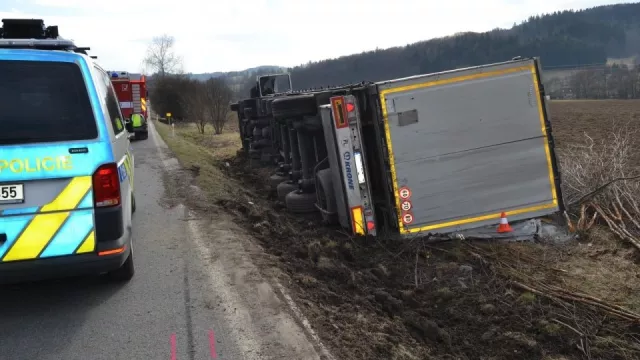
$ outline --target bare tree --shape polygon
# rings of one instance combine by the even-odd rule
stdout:
[[[144,60],[144,64],[151,69],[152,72],[159,74],[160,77],[164,77],[168,74],[180,72],[182,59],[174,53],[175,37],[164,34],[160,36],[154,37],[148,47],[146,56]]]
[[[213,126],[215,134],[221,134],[228,118],[229,104],[233,96],[233,92],[223,79],[215,78],[211,78],[203,84],[206,102],[205,103],[205,112],[209,121]]]

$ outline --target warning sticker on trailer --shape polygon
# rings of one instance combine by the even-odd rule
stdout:
[[[410,198],[411,196],[411,191],[407,186],[400,188],[398,192],[401,199],[405,200]]]
[[[404,201],[401,203],[401,207],[402,211],[407,211],[411,210],[412,206],[411,202],[409,201]]]
[[[408,225],[412,223],[414,219],[413,215],[410,213],[406,213],[402,215],[402,222],[406,225]]]

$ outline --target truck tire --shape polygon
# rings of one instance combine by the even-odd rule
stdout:
[[[317,172],[316,177],[316,190],[319,207],[331,214],[321,212],[323,220],[326,224],[333,225],[338,222],[337,213],[337,201],[333,189],[331,173],[331,169],[324,169]]]
[[[288,176],[278,175],[279,174],[274,174],[270,176],[269,182],[270,188],[273,190],[277,190],[279,184],[284,182],[288,180]]]
[[[298,185],[293,183],[290,181],[284,181],[286,182],[281,182],[277,187],[277,196],[280,201],[285,202],[285,199],[287,195],[293,191],[298,190]]]
[[[269,139],[261,139],[260,140],[254,141],[252,144],[252,148],[258,150],[258,149],[262,149],[270,147],[272,145]]]
[[[315,193],[305,193],[301,191],[293,191],[286,195],[285,200],[285,204],[288,210],[293,213],[311,213],[317,211],[315,204],[317,199]]]
[[[250,149],[249,152],[250,158],[253,159],[260,159],[261,155],[261,154],[260,150],[254,149]]]
[[[233,112],[237,112],[239,108],[239,106],[237,102],[235,103],[230,104],[230,110]]]
[[[262,152],[260,159],[261,162],[265,164],[268,164],[272,162],[272,156],[270,153],[266,152]]]
[[[279,98],[274,100],[272,104],[273,116],[276,118],[288,118],[309,115],[313,115],[317,114],[317,106],[315,96],[310,94]]]
[[[246,99],[244,100],[243,101],[243,105],[244,113],[247,118],[254,118],[258,116],[257,106],[256,105],[256,101],[253,99]]]
[[[139,132],[135,133],[134,138],[136,140],[144,140],[148,139],[148,131],[144,131],[146,132]]]

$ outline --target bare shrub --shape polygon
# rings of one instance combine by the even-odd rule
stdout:
[[[205,112],[209,121],[212,125],[216,134],[221,134],[228,117],[229,105],[233,95],[232,91],[223,79],[212,78],[203,83],[203,88],[204,96],[206,99]]]
[[[208,100],[205,84],[197,80],[188,80],[187,85],[182,93],[181,92],[182,105],[188,119],[195,124],[200,134],[204,134],[208,120],[207,114],[208,106]]]
[[[573,145],[558,151],[563,181],[563,190],[569,210],[577,220],[576,230],[587,230],[600,218],[620,237],[631,242],[640,249],[640,242],[636,239],[640,232],[640,169],[637,164],[638,156],[635,150],[638,145],[638,130],[627,124],[613,123],[609,132],[598,141],[585,134],[585,143]]]

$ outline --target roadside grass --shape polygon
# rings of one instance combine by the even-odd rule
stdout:
[[[196,183],[207,195],[211,199],[226,199],[233,198],[238,189],[233,183],[229,176],[225,175],[221,169],[220,162],[235,155],[241,147],[241,142],[238,133],[230,126],[224,129],[223,133],[215,136],[212,126],[205,127],[205,134],[200,134],[194,124],[183,124],[175,126],[175,137],[171,126],[155,121],[156,128],[164,140],[177,157],[183,168],[192,172],[195,178]]]

